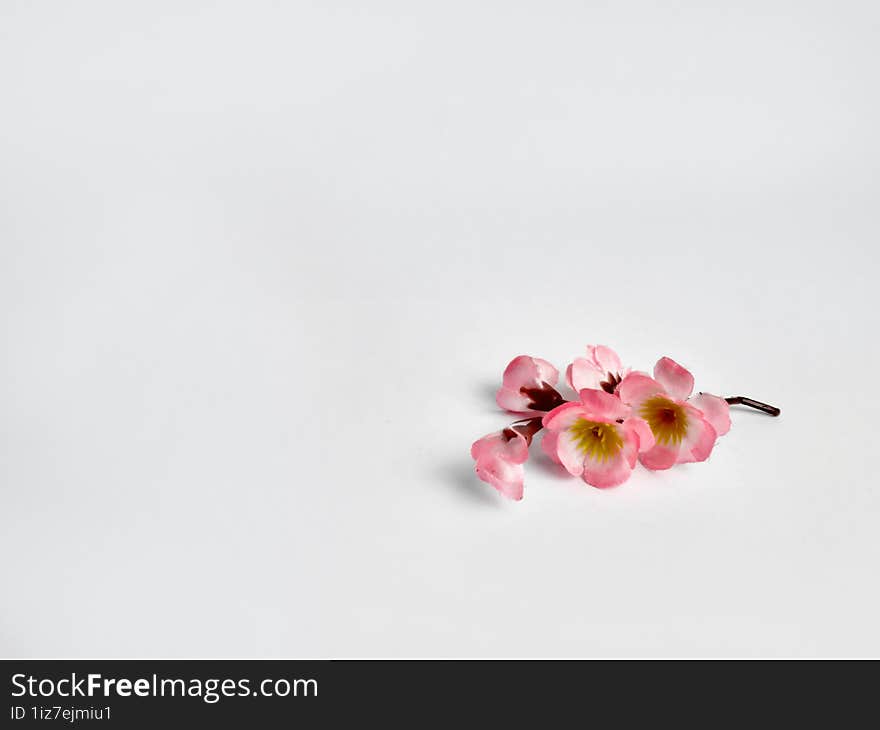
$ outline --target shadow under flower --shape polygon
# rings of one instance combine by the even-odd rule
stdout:
[[[444,468],[441,474],[445,482],[449,483],[460,496],[475,504],[491,505],[497,507],[501,506],[505,500],[496,491],[493,487],[480,480],[475,473],[472,462],[459,461]]]
[[[495,412],[505,413],[500,409],[496,403],[496,394],[498,390],[498,385],[487,381],[476,387],[475,394],[480,400],[485,402],[488,407]]]
[[[565,479],[567,480],[572,479],[572,475],[562,466],[554,462],[542,452],[534,455],[529,459],[529,463],[535,470],[539,470],[542,474],[553,477],[560,480]]]

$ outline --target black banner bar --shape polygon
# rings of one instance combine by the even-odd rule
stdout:
[[[792,664],[769,662],[651,662],[402,660],[398,661],[203,660],[0,660],[6,701],[0,709],[0,727],[48,727],[131,728],[304,726],[350,726],[353,720],[408,720],[414,727],[439,720],[470,724],[476,718],[522,720],[524,711],[538,712],[545,720],[540,727],[614,717],[616,721],[701,719],[710,727],[721,717],[751,723],[757,719],[754,708],[760,707],[760,720],[790,721],[796,710],[808,710],[812,721],[821,716],[822,702],[830,706],[833,695],[824,675],[830,673],[831,663],[795,683],[781,676],[790,674]],[[847,684],[847,706],[853,708],[853,700],[873,696],[877,664]],[[833,718],[842,705],[834,704]]]

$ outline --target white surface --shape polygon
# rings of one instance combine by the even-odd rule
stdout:
[[[656,3],[350,3],[35,3],[2,1],[0,8],[0,295],[4,349],[0,369],[0,654],[8,656],[378,656],[879,655],[880,491],[876,472],[878,259],[880,11],[874,2],[762,2],[662,8]],[[519,353],[544,356],[563,368],[589,342],[607,343],[642,369],[667,353],[693,370],[699,390],[756,396],[783,407],[780,420],[737,409],[733,428],[707,463],[652,474],[640,469],[625,486],[603,492],[555,475],[537,453],[527,466],[526,498],[507,504],[471,473],[470,441],[508,422],[491,397],[505,363]]]

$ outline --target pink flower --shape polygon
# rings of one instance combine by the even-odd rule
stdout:
[[[554,387],[557,383],[559,378],[558,370],[546,360],[522,355],[513,359],[505,369],[501,388],[497,391],[496,402],[502,408],[514,413],[548,412],[564,401]]]
[[[563,404],[543,417],[543,426],[547,430],[541,448],[573,475],[581,477],[587,483],[601,488],[619,485],[628,479],[635,465],[638,453],[654,447],[654,438],[648,424],[640,418],[629,417],[631,409],[614,396],[600,390],[582,389],[580,393],[580,401]]]
[[[620,359],[615,351],[605,345],[587,345],[588,358],[576,358],[567,368],[566,378],[570,387],[578,392],[585,388],[602,390],[613,395],[617,386],[629,372],[629,368],[622,367]]]
[[[626,376],[617,388],[621,400],[632,407],[634,412],[648,423],[656,441],[654,447],[640,456],[641,463],[651,470],[666,469],[677,463],[700,462],[708,458],[718,437],[730,430],[729,406],[723,398],[704,393],[691,398],[694,382],[692,374],[670,358],[662,357],[654,367],[654,379],[643,373],[632,373]]]
[[[531,438],[523,435],[513,428],[507,428],[502,431],[487,435],[476,441],[471,448],[471,454],[476,462],[475,469],[476,473],[481,480],[491,485],[503,495],[514,500],[521,500],[523,496],[524,464],[528,457],[528,448]]]

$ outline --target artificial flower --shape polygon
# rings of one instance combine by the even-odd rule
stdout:
[[[549,362],[540,358],[522,355],[515,358],[509,363],[504,372],[502,385],[496,393],[496,402],[500,407],[510,412],[527,414],[548,412],[563,402],[561,395],[555,389],[559,376],[558,370]]]
[[[475,467],[476,474],[481,480],[491,485],[503,495],[514,500],[521,500],[523,496],[524,474],[524,463],[528,457],[529,439],[513,428],[509,428],[487,435],[473,443],[470,453],[476,462]]]
[[[578,401],[563,404],[544,416],[542,423],[547,432],[542,442],[542,449],[574,476],[579,476],[588,484],[601,488],[619,485],[628,479],[635,465],[639,452],[651,449],[654,444],[654,437],[647,423],[640,418],[631,416],[631,409],[618,398],[601,390],[581,389]]]
[[[587,347],[588,357],[576,359],[567,369],[566,378],[579,395],[577,402],[567,402],[555,388],[560,375],[554,366],[545,360],[522,355],[509,362],[495,400],[501,408],[528,416],[479,440],[470,447],[477,475],[505,496],[519,501],[523,496],[524,466],[533,436],[544,428],[541,449],[557,464],[595,487],[611,487],[627,481],[638,459],[648,469],[667,469],[675,464],[707,460],[718,437],[730,430],[729,404],[752,407],[771,416],[780,416],[780,408],[743,396],[719,397],[705,392],[693,396],[694,379],[689,371],[668,357],[661,358],[654,367],[653,377],[622,366],[616,352],[603,345]]]
[[[624,378],[616,390],[621,401],[632,407],[634,413],[648,423],[655,439],[654,447],[639,456],[641,463],[649,469],[667,469],[677,463],[698,462],[706,460],[711,453],[718,436],[725,434],[730,429],[729,406],[724,399],[704,392],[692,398],[694,379],[690,372],[670,358],[664,356],[655,365],[653,378],[643,373],[631,373]]]
[[[621,380],[630,372],[629,368],[624,368],[617,353],[609,347],[602,345],[587,345],[587,358],[576,358],[567,368],[566,379],[570,387],[577,392],[583,389],[598,389],[613,394]]]

